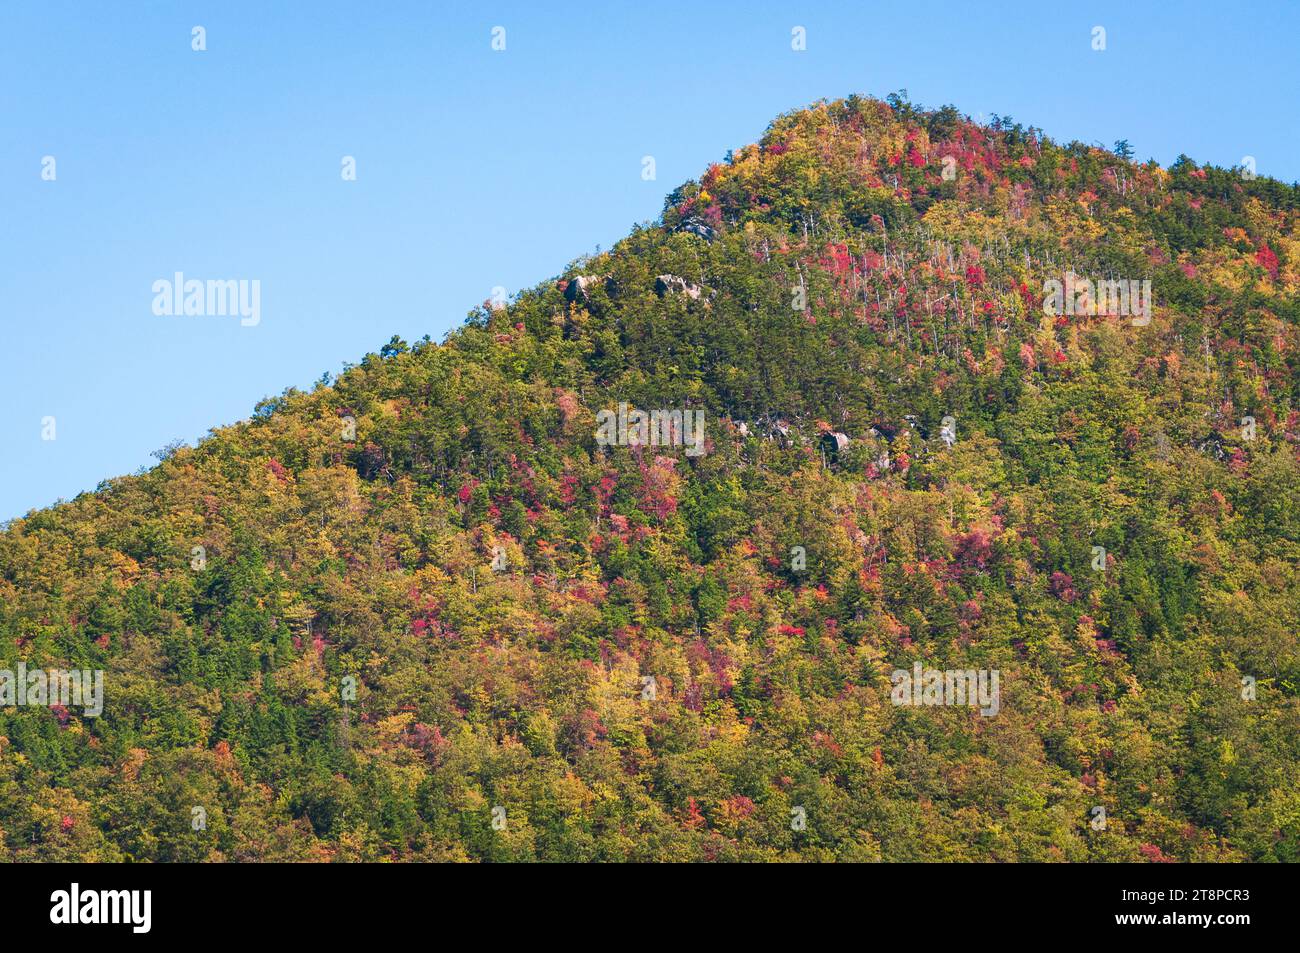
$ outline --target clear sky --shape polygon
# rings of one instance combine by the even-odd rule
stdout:
[[[1150,2],[766,2],[557,3],[315,2],[79,2],[0,0],[0,396],[0,521],[153,463],[151,450],[249,416],[256,401],[376,350],[392,336],[440,338],[499,285],[511,293],[557,274],[572,258],[612,244],[634,224],[657,217],[664,195],[733,148],[755,141],[773,116],[822,98],[907,90],[915,103],[1011,117],[1059,140],[1130,141],[1140,158],[1168,163],[1181,153],[1228,167],[1254,155],[1259,172],[1290,182],[1300,178],[1300,3]],[[246,328],[234,317],[155,316],[153,283],[180,271],[190,278],[260,280],[260,324]],[[645,155],[655,156],[657,181],[642,180]],[[341,177],[343,156],[355,156],[356,181]],[[806,28],[806,51],[791,50],[795,26]],[[192,50],[195,25],[206,29],[206,51]],[[496,26],[505,27],[505,51],[491,49]],[[1092,49],[1095,26],[1106,30],[1106,50]],[[54,440],[42,439],[46,417],[54,417]],[[55,179],[41,178],[52,155]]]

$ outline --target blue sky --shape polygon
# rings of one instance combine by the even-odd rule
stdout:
[[[1300,5],[1286,0],[1250,4],[1137,2],[713,3],[580,3],[250,2],[8,3],[0,5],[0,329],[4,360],[0,381],[0,521],[153,463],[150,452],[179,437],[192,443],[211,427],[248,417],[256,402],[379,348],[391,336],[440,338],[499,285],[511,293],[559,273],[569,261],[658,216],[664,195],[733,148],[756,140],[773,116],[819,99],[906,89],[915,103],[1011,116],[1060,140],[1131,141],[1139,156],[1169,163],[1180,153],[1228,167],[1254,155],[1260,174],[1300,179],[1300,61],[1291,45],[1300,34]],[[155,316],[152,283],[179,271],[188,277],[261,281],[261,323],[243,328],[237,318]],[[357,181],[340,177],[345,154],[356,157]],[[656,158],[657,181],[640,177],[645,154]],[[790,49],[794,26],[806,28],[807,50]],[[206,28],[206,51],[190,48],[195,25]],[[490,48],[494,26],[505,27],[506,50]],[[1106,28],[1106,50],[1092,50],[1093,27]],[[56,179],[42,180],[43,157],[54,156]],[[53,416],[56,440],[42,440],[42,419]]]

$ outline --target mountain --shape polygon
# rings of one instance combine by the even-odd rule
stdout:
[[[0,858],[16,860],[745,860],[1300,861],[1300,187],[1181,158],[1167,169],[999,118],[989,127],[897,97],[823,102],[775,119],[763,136],[668,195],[660,220],[507,302],[485,303],[441,343],[396,339],[306,394],[292,388],[192,447],[168,447],[156,467],[7,524],[0,544]],[[15,696],[20,667],[103,672],[102,708]]]

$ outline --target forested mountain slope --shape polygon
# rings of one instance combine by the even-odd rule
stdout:
[[[1065,147],[1006,119],[984,128],[954,112],[854,97],[794,112],[669,196],[660,220],[499,307],[483,306],[441,344],[393,342],[307,394],[292,389],[191,448],[171,448],[156,467],[11,523],[0,536],[0,663],[104,670],[104,713],[29,704],[0,708],[0,857],[15,860],[1300,860],[1300,236],[1300,189],[1183,159],[1166,169],[1077,143]],[[999,672],[999,710],[894,704],[891,672],[924,667]],[[598,444],[598,414],[619,406],[703,412],[704,450]],[[1070,275],[1151,283],[1149,316],[1044,312],[1049,287]]]

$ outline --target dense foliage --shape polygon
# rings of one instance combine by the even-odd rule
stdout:
[[[1300,189],[1182,159],[1167,169],[1078,143],[1063,147],[1007,119],[979,127],[950,108],[925,112],[897,97],[827,102],[778,118],[761,138],[671,194],[660,220],[501,307],[483,306],[442,343],[393,341],[308,394],[291,389],[193,447],[169,447],[156,467],[11,523],[0,536],[0,663],[105,669],[104,715],[40,706],[0,708],[0,857],[16,860],[1300,860]],[[709,452],[597,446],[594,415],[617,404],[705,410]],[[891,705],[890,672],[914,663],[1001,672],[1001,711]],[[1153,320],[1043,313],[1044,282],[1067,273],[1152,280]],[[817,438],[829,430],[851,438],[838,453]],[[956,442],[939,439],[944,416],[956,419]]]

